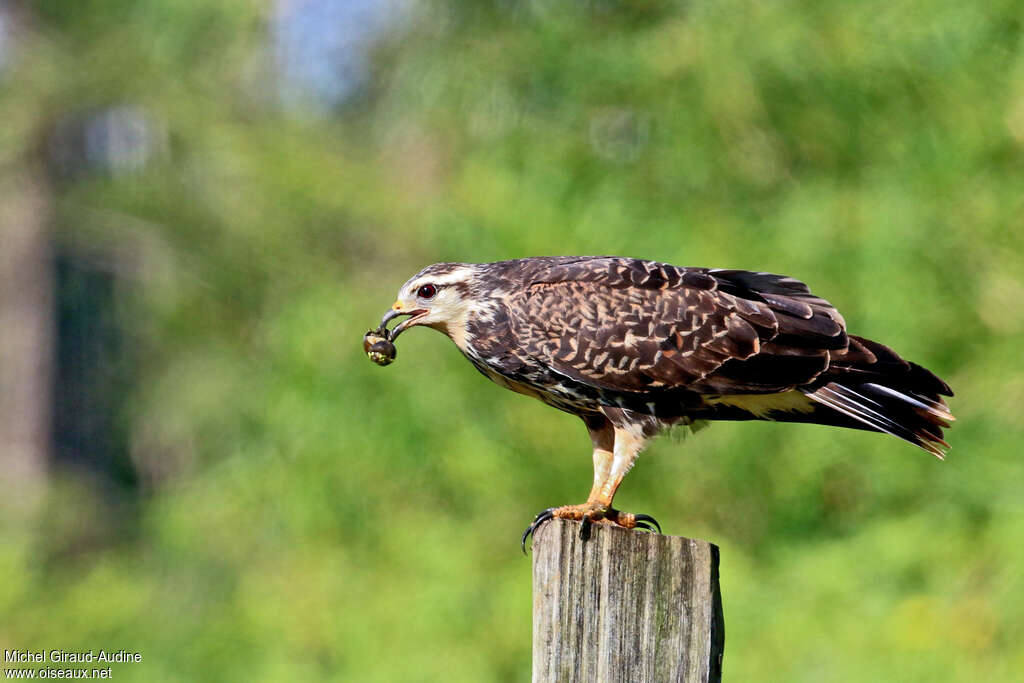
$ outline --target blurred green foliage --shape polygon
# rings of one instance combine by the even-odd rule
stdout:
[[[655,514],[669,533],[705,538],[721,545],[728,681],[1024,681],[1024,459],[1024,361],[1024,53],[1017,2],[662,2],[432,2],[410,6],[374,50],[372,75],[356,94],[333,108],[281,101],[269,36],[274,14],[265,2],[42,0],[28,4],[26,29],[0,79],[0,174],[28,163],[64,118],[116,106],[139,107],[160,123],[168,141],[144,166],[129,173],[83,172],[54,178],[55,238],[67,254],[112,254],[127,265],[115,299],[134,365],[118,422],[125,430],[139,490],[118,493],[73,469],[57,469],[47,503],[28,521],[9,514],[0,529],[0,642],[4,648],[125,648],[143,653],[143,664],[114,665],[117,680],[527,681],[530,655],[530,570],[517,545],[520,529],[543,507],[583,500],[591,478],[588,440],[579,421],[485,382],[442,336],[423,330],[403,337],[394,366],[378,369],[361,352],[361,334],[379,320],[401,282],[425,264],[444,260],[485,261],[544,254],[618,253],[681,264],[760,269],[801,277],[843,311],[851,331],[889,344],[947,379],[956,391],[950,458],[943,464],[892,438],[807,425],[718,424],[684,441],[661,439],[641,459],[616,499],[623,508]]]

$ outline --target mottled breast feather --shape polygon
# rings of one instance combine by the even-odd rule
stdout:
[[[527,278],[507,299],[512,330],[529,355],[567,377],[611,391],[636,392],[683,389],[704,394],[758,393],[778,392],[810,384],[829,366],[831,355],[845,353],[849,343],[843,319],[827,301],[811,294],[806,285],[791,278],[766,273],[681,267],[635,259],[594,257],[537,262]]]

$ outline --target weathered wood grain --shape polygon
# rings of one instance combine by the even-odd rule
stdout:
[[[600,682],[664,682],[709,683],[720,681],[724,638],[724,631],[718,573],[718,548],[704,541],[625,530],[596,524],[588,541],[579,540],[580,523],[555,519],[543,525],[535,535],[533,549],[533,683]]]

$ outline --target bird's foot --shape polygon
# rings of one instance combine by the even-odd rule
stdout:
[[[584,504],[549,508],[538,514],[522,536],[521,545],[525,555],[527,539],[544,523],[555,518],[576,520],[582,522],[580,538],[585,541],[589,539],[592,524],[597,523],[614,525],[629,529],[639,528],[654,532],[661,533],[660,524],[650,515],[623,512],[597,502],[589,502]]]

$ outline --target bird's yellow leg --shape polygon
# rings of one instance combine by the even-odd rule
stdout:
[[[570,505],[557,508],[552,511],[553,517],[593,522],[611,523],[628,528],[635,528],[638,520],[636,515],[615,510],[612,506],[614,496],[625,475],[632,467],[639,453],[648,440],[634,430],[615,428],[608,421],[595,428],[588,424],[593,445],[594,480],[587,502],[581,505]],[[648,519],[644,514],[640,520]]]
[[[605,496],[603,492],[611,475],[614,457],[615,431],[611,424],[605,421],[596,429],[588,425],[588,427],[593,445],[593,466],[594,474],[593,485],[588,498],[588,502],[597,502]],[[606,501],[609,506],[614,494],[614,489]]]
[[[653,531],[661,529],[655,519],[647,515],[620,512],[612,507],[613,498],[624,477],[632,466],[647,440],[638,430],[614,428],[610,421],[602,417],[585,419],[593,443],[594,481],[587,503],[550,508],[537,515],[533,522],[524,532],[521,541],[524,552],[526,540],[543,523],[553,518],[571,519],[583,522],[580,537],[587,540],[591,523],[613,524],[627,528],[639,527]]]

